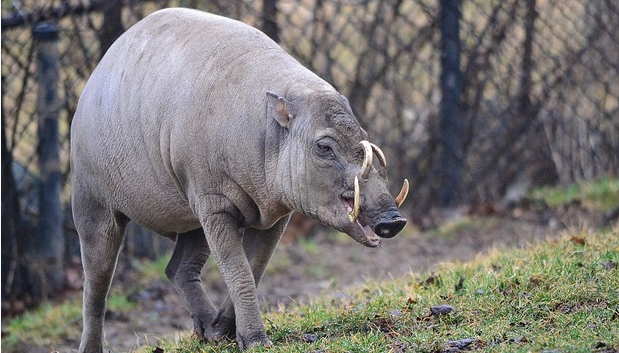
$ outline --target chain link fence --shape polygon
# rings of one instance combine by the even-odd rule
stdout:
[[[415,220],[435,205],[440,186],[441,129],[439,124],[441,60],[440,3],[436,0],[313,0],[243,1],[205,0],[151,1],[128,0],[85,3],[61,1],[15,1],[2,3],[2,62],[3,231],[11,202],[19,216],[36,219],[39,209],[35,192],[38,178],[37,127],[42,112],[37,111],[37,85],[32,26],[41,19],[49,19],[59,25],[59,76],[57,109],[61,136],[60,161],[63,201],[69,211],[69,127],[81,90],[111,39],[156,9],[172,6],[192,7],[234,18],[263,29],[292,55],[347,96],[355,112],[373,142],[382,147],[388,159],[391,180],[411,179],[409,215]],[[619,175],[619,4],[612,0],[471,0],[462,2],[460,23],[462,92],[459,100],[462,129],[461,159],[463,168],[458,194],[463,203],[498,202],[513,191],[550,183],[563,183]],[[66,226],[70,229],[70,212],[66,211]],[[400,185],[390,185],[395,194]]]

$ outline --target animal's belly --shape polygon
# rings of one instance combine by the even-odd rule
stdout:
[[[123,200],[118,206],[119,210],[133,221],[148,229],[163,235],[167,235],[183,233],[201,227],[198,219],[194,214],[186,200],[177,189],[171,186],[162,186],[155,183],[146,183],[142,180],[143,185],[150,185],[150,187],[137,188],[135,187],[128,187],[125,191]]]
[[[191,212],[167,205],[163,205],[155,209],[151,207],[147,209],[135,209],[128,212],[127,216],[135,222],[148,229],[165,236],[169,236],[186,232],[195,229],[202,227],[198,220]]]

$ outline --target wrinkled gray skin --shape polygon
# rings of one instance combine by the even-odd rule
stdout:
[[[376,247],[380,242],[371,229],[379,229],[382,237],[393,237],[407,222],[399,214],[393,197],[388,193],[383,169],[375,164],[366,178],[360,180],[361,204],[358,222],[349,220],[354,178],[359,173],[364,156],[360,141],[368,139],[365,131],[359,126],[345,98],[319,77],[308,71],[260,31],[239,22],[187,9],[168,9],[154,13],[128,30],[109,50],[92,75],[81,96],[71,130],[72,142],[71,154],[74,221],[80,237],[84,274],[84,325],[79,352],[102,352],[103,323],[107,295],[128,220],[176,240],[176,246],[166,272],[193,318],[195,331],[199,337],[213,342],[225,337],[235,338],[241,348],[270,343],[259,313],[255,289],[285,228],[291,212],[295,210],[347,234],[365,246]],[[213,254],[229,289],[229,296],[218,310],[209,299],[198,277],[209,255]]]

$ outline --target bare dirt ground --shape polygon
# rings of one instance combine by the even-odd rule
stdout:
[[[443,262],[468,261],[492,248],[521,247],[544,238],[556,236],[562,229],[569,228],[581,229],[590,223],[587,219],[574,219],[567,211],[560,215],[546,213],[511,210],[507,214],[487,216],[466,216],[462,211],[453,213],[446,219],[442,219],[440,228],[424,232],[408,228],[400,235],[392,239],[385,239],[379,249],[369,249],[357,244],[345,235],[321,230],[311,239],[285,237],[277,250],[258,290],[259,300],[263,311],[269,310],[296,302],[305,302],[319,295],[340,296],[348,287],[360,285],[369,280],[387,280],[413,274],[418,277],[436,269]],[[147,283],[129,296],[137,302],[137,309],[129,313],[108,312],[105,327],[107,344],[106,351],[117,352],[127,352],[140,345],[155,344],[162,338],[171,340],[192,334],[192,322],[170,283],[164,280]],[[203,274],[205,285],[214,302],[219,304],[224,298],[226,289],[214,265],[210,263]],[[72,352],[76,350],[79,337],[73,337],[52,347],[59,352]],[[30,347],[29,352],[51,352],[50,347]],[[116,279],[114,286],[122,285]]]

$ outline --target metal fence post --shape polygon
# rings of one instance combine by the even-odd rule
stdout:
[[[279,33],[279,29],[277,21],[277,0],[263,0],[263,13],[262,30],[272,39],[276,42],[280,42]]]
[[[440,81],[442,96],[440,115],[440,122],[442,154],[440,158],[440,176],[441,183],[439,197],[441,206],[452,206],[458,202],[462,175],[463,156],[462,145],[462,136],[463,126],[460,111],[460,97],[462,82],[462,76],[460,68],[461,43],[459,38],[460,0],[441,0],[441,59],[442,69]]]
[[[37,25],[33,30],[33,36],[35,40],[37,50],[36,54],[37,68],[36,78],[38,87],[37,110],[39,118],[38,131],[39,142],[38,147],[40,176],[39,185],[39,234],[36,251],[38,259],[46,276],[46,287],[48,291],[62,289],[64,285],[64,253],[65,245],[62,224],[63,218],[60,194],[61,190],[61,172],[59,154],[59,133],[58,114],[59,110],[58,95],[59,58],[58,53],[58,28],[53,24],[44,22]]]

